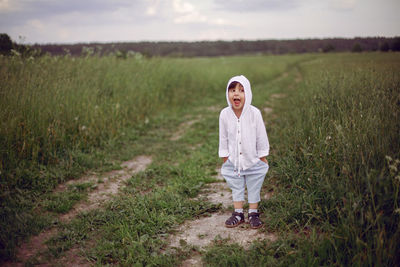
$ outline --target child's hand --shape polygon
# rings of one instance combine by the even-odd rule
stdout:
[[[267,160],[266,157],[261,158],[259,159],[269,165]]]
[[[225,163],[228,159],[228,157],[223,157],[222,160],[223,158],[223,163]]]

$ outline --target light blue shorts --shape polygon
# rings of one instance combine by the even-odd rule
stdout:
[[[248,203],[256,203],[260,202],[260,193],[263,182],[269,168],[269,165],[261,160],[249,169],[242,170],[239,177],[238,172],[231,161],[227,160],[221,167],[221,174],[225,179],[227,183],[232,191],[232,195],[233,201],[244,201],[245,194],[245,188],[247,185],[248,199]]]

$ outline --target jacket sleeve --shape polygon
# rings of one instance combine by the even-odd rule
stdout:
[[[259,110],[257,113],[256,129],[256,143],[257,155],[259,158],[264,157],[269,155],[270,145],[269,147],[269,142],[266,130],[262,116],[261,112]]]
[[[224,113],[221,111],[219,118],[219,157],[227,157],[229,156],[228,141],[228,130],[225,123],[224,122]]]

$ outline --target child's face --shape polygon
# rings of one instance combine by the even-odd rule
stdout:
[[[238,83],[235,88],[230,88],[228,91],[228,97],[232,107],[234,110],[238,110],[238,111],[243,109],[245,101],[245,94],[244,89],[242,85]]]

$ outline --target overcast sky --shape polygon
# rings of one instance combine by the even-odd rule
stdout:
[[[306,38],[347,37],[400,36],[400,0],[200,0],[196,1],[192,0],[0,0],[0,32],[9,34],[13,40],[22,43],[56,43],[142,41],[177,41],[259,39],[283,39]]]

